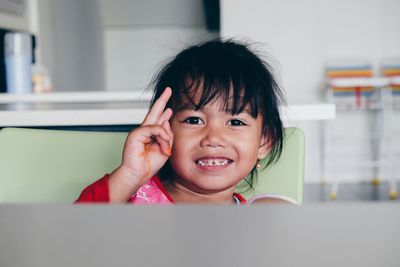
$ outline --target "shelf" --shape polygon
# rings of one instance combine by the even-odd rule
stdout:
[[[151,98],[143,96],[141,92],[66,92],[64,93],[13,95],[2,94],[0,97],[0,115],[0,127],[44,126],[64,126],[87,125],[136,125],[141,123],[148,111],[149,99]],[[299,103],[280,107],[281,114],[283,122],[310,120],[329,120],[335,118],[335,105],[322,102],[306,103]]]

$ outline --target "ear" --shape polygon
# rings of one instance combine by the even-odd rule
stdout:
[[[266,157],[270,151],[270,143],[269,138],[265,135],[263,135],[260,141],[260,143],[258,151],[258,159],[262,159]]]

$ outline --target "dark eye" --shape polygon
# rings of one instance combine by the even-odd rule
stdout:
[[[199,124],[203,124],[203,121],[198,117],[189,117],[187,118],[182,122],[184,122],[190,124],[196,125]]]
[[[228,125],[233,126],[242,126],[246,125],[245,123],[241,121],[236,119],[233,119],[229,121],[228,124]]]

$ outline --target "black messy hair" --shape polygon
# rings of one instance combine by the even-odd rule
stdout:
[[[279,105],[285,104],[284,96],[272,74],[270,66],[258,56],[249,49],[250,45],[238,41],[217,39],[190,46],[183,50],[161,69],[153,80],[154,90],[151,107],[167,87],[172,88],[172,96],[166,105],[175,112],[185,108],[184,103],[192,105],[198,110],[220,97],[225,105],[223,109],[232,114],[239,114],[249,105],[251,117],[262,116],[262,134],[267,137],[270,152],[265,160],[265,167],[279,159],[283,148],[284,131],[279,112]],[[171,172],[168,162],[160,172],[161,179],[169,179]],[[195,104],[193,97],[201,89],[201,96],[199,101]],[[253,182],[254,168],[248,182],[250,186]]]

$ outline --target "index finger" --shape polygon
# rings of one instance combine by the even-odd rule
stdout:
[[[168,101],[172,94],[172,90],[170,87],[166,87],[166,88],[160,96],[155,102],[143,121],[142,125],[147,125],[156,124],[161,116],[165,108]]]

